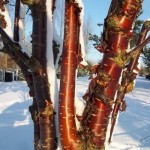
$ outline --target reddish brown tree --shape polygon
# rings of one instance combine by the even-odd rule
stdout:
[[[4,46],[0,51],[7,53],[18,65],[21,68],[30,90],[29,94],[33,99],[33,105],[29,107],[34,124],[34,150],[53,150],[57,149],[56,129],[58,125],[55,123],[56,113],[59,115],[59,129],[61,146],[63,150],[101,150],[105,149],[106,136],[108,129],[109,119],[111,116],[111,122],[110,137],[107,142],[110,142],[117,114],[120,109],[124,110],[126,105],[124,101],[124,95],[132,90],[133,81],[138,73],[136,73],[138,60],[144,46],[150,41],[150,37],[146,38],[146,35],[149,30],[149,21],[145,22],[138,40],[137,45],[132,51],[127,52],[128,45],[132,36],[132,29],[142,6],[142,0],[112,0],[111,5],[104,23],[104,27],[102,44],[97,47],[99,51],[104,53],[103,58],[101,63],[90,70],[97,75],[91,81],[87,91],[83,98],[86,102],[86,105],[82,116],[78,117],[81,125],[79,130],[77,130],[76,123],[76,113],[74,107],[76,70],[82,59],[80,38],[81,26],[81,13],[82,9],[80,0],[66,0],[65,3],[64,38],[61,65],[61,73],[59,99],[58,111],[54,109],[54,102],[52,102],[52,91],[50,91],[50,87],[52,86],[49,81],[48,63],[49,59],[47,56],[49,42],[54,49],[52,54],[52,61],[54,64],[53,57],[57,58],[57,54],[56,50],[52,44],[52,36],[50,41],[48,41],[52,35],[53,30],[47,30],[52,27],[53,15],[55,8],[55,0],[16,0],[15,18],[14,25],[14,36],[13,41],[9,36],[6,29],[7,25],[7,21],[4,14],[0,14],[0,34]],[[32,39],[32,55],[31,57],[22,51],[23,47],[19,45],[20,38],[19,34],[20,6],[21,2],[27,5],[31,11],[31,15],[33,20]],[[5,4],[9,2],[7,1],[0,0],[0,6],[1,12],[5,12]],[[119,85],[119,79],[122,79],[121,83]],[[117,97],[115,100],[115,93]]]
[[[63,149],[71,149],[69,150],[77,149],[81,149],[82,147],[81,140],[80,142],[79,138],[75,123],[75,111],[74,107],[75,89],[75,79],[78,60],[79,44],[79,23],[80,25],[79,16],[80,11],[79,5],[71,1],[67,0],[65,6],[65,27],[64,44],[62,56],[61,75],[62,75],[60,85],[60,93],[59,112],[60,116],[59,117],[60,135]],[[63,69],[66,68],[68,69]]]

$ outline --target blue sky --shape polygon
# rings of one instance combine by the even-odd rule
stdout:
[[[98,33],[99,35],[101,30],[102,32],[102,28],[100,29],[101,28],[97,26],[97,23],[103,23],[105,18],[107,15],[111,1],[112,0],[83,0],[84,6],[84,19],[86,19],[90,18],[90,20],[92,28],[92,32],[98,35]],[[140,19],[144,20],[148,20],[146,19],[150,18],[150,0],[144,0],[143,4],[143,8],[144,12],[143,13],[140,17]],[[93,47],[90,52],[90,56],[87,57],[90,59],[92,59],[94,56],[94,60],[96,60],[102,57],[102,55],[99,55],[99,54],[96,49],[95,51]]]
[[[97,30],[97,23],[102,23],[104,22],[104,18],[108,15],[107,14],[110,4],[111,0],[83,0],[84,6],[84,18],[86,18],[90,17],[90,19],[92,23],[93,28],[96,28]],[[150,0],[144,0],[143,4],[143,8],[144,12],[143,13],[140,17],[142,19],[147,20],[145,19],[150,18]],[[99,30],[99,27],[98,28]]]

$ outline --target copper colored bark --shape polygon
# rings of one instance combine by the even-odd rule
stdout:
[[[97,72],[97,77],[90,82],[95,82],[90,93],[87,92],[88,98],[86,98],[87,102],[87,106],[83,115],[82,127],[87,137],[87,149],[93,148],[98,149],[105,149],[104,142],[105,144],[106,133],[110,114],[112,110],[112,105],[114,101],[114,97],[119,85],[118,83],[121,75],[122,69],[126,63],[126,58],[124,58],[124,55],[128,46],[129,38],[130,40],[129,34],[136,17],[141,8],[141,1],[131,0],[130,1],[126,0],[122,1],[116,0],[112,2],[108,15],[105,21],[105,28],[103,36],[103,41],[105,42],[105,46],[103,59],[101,63]],[[90,109],[92,112],[90,116],[87,113],[86,109]],[[86,119],[88,115],[89,119]]]
[[[64,42],[62,58],[59,100],[59,120],[60,138],[63,150],[101,150],[105,149],[105,145],[106,133],[110,116],[114,102],[114,96],[118,90],[118,97],[113,111],[112,126],[121,104],[123,109],[125,107],[125,103],[123,101],[124,94],[131,90],[133,81],[137,75],[133,71],[136,67],[138,58],[140,53],[136,54],[134,58],[130,57],[131,53],[125,53],[131,36],[131,30],[134,22],[141,7],[142,0],[112,0],[111,6],[104,24],[103,45],[98,47],[100,51],[104,52],[103,60],[98,66],[93,69],[93,71],[97,76],[91,80],[87,93],[83,97],[86,101],[87,104],[82,117],[80,117],[81,125],[80,131],[77,131],[75,120],[75,110],[74,106],[75,90],[75,82],[77,66],[81,59],[80,54],[79,34],[80,30],[80,13],[81,9],[75,0],[66,0],[65,7],[65,25]],[[30,90],[30,94],[33,98],[33,105],[29,107],[34,123],[34,132],[35,136],[34,139],[35,143],[34,148],[36,150],[56,150],[54,114],[53,106],[51,100],[47,72],[46,48],[47,42],[47,23],[46,0],[20,0],[23,2],[27,4],[31,10],[31,14],[33,19],[32,48],[32,57],[30,58],[24,53],[21,51],[21,47],[16,43],[13,42],[0,27],[0,33],[4,41],[4,45],[7,50],[10,50],[6,52],[15,60],[22,70],[24,74]],[[16,0],[16,10],[14,39],[17,43],[19,40],[19,28],[18,24],[19,20],[20,1]],[[129,58],[131,59],[126,71],[122,74],[126,79],[123,78],[122,85],[126,85],[123,87],[118,84],[122,71],[129,62]],[[139,39],[138,44],[145,39],[146,30],[142,30],[143,34]],[[3,26],[7,26],[3,15],[0,15],[1,22]],[[52,4],[52,14],[55,8],[55,0],[51,0]],[[4,11],[3,2],[0,0],[0,9]],[[150,37],[148,39],[149,42]]]
[[[67,0],[65,6],[65,28],[64,43],[62,56],[61,73],[60,89],[59,106],[59,121],[60,135],[62,147],[63,150],[73,150],[77,149],[79,150],[82,146],[80,142],[75,123],[75,111],[74,107],[75,89],[75,83],[77,64],[77,59],[79,40],[79,16],[80,8],[74,2]]]
[[[130,92],[131,91],[132,91],[134,83],[134,81],[137,75],[138,74],[134,72],[134,70],[139,71],[137,70],[138,60],[139,59],[141,52],[142,54],[143,49],[143,47],[137,54],[132,57],[134,58],[131,58],[130,63],[128,65],[126,70],[124,71],[123,72],[121,84],[117,94],[117,96],[113,110],[112,115],[111,123],[110,136],[108,141],[110,144],[111,140],[111,139],[114,128],[116,121],[117,116],[121,106],[123,104],[124,100],[125,94]],[[145,40],[148,30],[149,32],[150,26],[150,22],[148,21],[144,22],[144,23],[140,33],[137,44],[136,43],[137,47],[138,48],[141,43]]]

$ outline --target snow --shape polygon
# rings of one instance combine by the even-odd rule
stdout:
[[[24,39],[25,41],[24,37],[25,39],[24,35],[24,31],[25,31],[24,27],[26,27],[24,25],[25,21],[24,23],[25,15],[25,8],[23,4],[21,2],[20,5],[20,10],[19,14],[20,12],[19,25],[19,43],[21,46],[22,48],[24,44]]]
[[[46,1],[47,11],[47,54],[46,55],[47,59],[47,69],[48,79],[50,86],[51,99],[55,107],[55,104],[58,100],[58,95],[57,97],[58,93],[57,95],[58,91],[58,88],[56,82],[57,82],[56,79],[56,70],[54,65],[54,61],[52,48],[53,32],[53,27],[52,14],[52,10],[48,8],[52,8],[52,2],[48,0]]]
[[[25,29],[25,17],[26,9],[25,5],[20,2],[20,10],[19,14],[20,12],[19,26],[19,43],[22,48],[22,51],[26,53],[26,55],[27,53],[30,58],[31,56],[31,52],[27,47],[25,44],[25,37],[24,33]]]
[[[31,134],[33,131],[33,126],[30,115],[28,111],[28,107],[32,102],[29,97],[28,92],[27,84],[24,82],[16,82],[6,83],[0,82],[0,135],[1,133],[0,140],[1,150],[11,150],[9,149],[16,150],[33,150],[33,135]]]
[[[61,1],[57,0],[55,2],[55,7],[53,15],[53,38],[56,43],[60,45],[59,48],[58,46],[59,51],[56,61],[55,68],[58,69],[58,64],[60,57],[62,53],[63,45],[63,37],[62,33],[63,35],[63,29],[64,31],[63,27],[64,25],[62,19],[63,21],[64,16],[65,2],[64,0],[60,3],[60,2]],[[58,28],[60,28],[60,34],[57,33]],[[58,26],[58,25],[60,21],[60,26]],[[61,8],[61,10],[59,10],[60,6]],[[59,14],[60,12],[61,11],[61,15]]]
[[[0,82],[0,140],[1,150],[33,150],[33,124],[30,115],[28,111],[28,106],[32,104],[32,101],[29,96],[28,93],[29,90],[25,82],[15,82],[17,81],[8,83]],[[150,116],[149,118],[150,110],[150,82],[143,77],[138,77],[136,83],[135,88],[132,93],[131,93],[126,96],[127,108],[126,112],[121,112],[119,118],[118,125],[116,125],[112,141],[110,145],[109,150],[150,150]],[[87,77],[81,77],[77,79],[77,96],[80,101],[88,86],[89,81]],[[76,108],[78,112],[81,108]]]
[[[53,25],[52,14],[52,10],[48,8],[52,8],[52,1],[46,0],[47,19],[47,49],[46,53],[47,63],[47,70],[48,80],[50,87],[50,92],[49,90],[50,94],[52,103],[53,103],[54,109],[56,112],[56,108],[58,105],[58,87],[56,75],[56,69],[54,65],[53,51],[52,49],[53,33]],[[55,122],[58,123],[58,113],[56,113]],[[56,127],[56,131],[58,134],[58,127]],[[59,137],[59,135],[56,136]]]
[[[5,16],[5,19],[7,23],[6,28],[4,30],[9,36],[12,40],[13,36],[12,27],[11,29],[12,25],[11,20],[9,13],[9,4],[7,4],[3,7],[5,7],[5,11],[3,13],[0,9],[0,13]]]
[[[79,15],[80,23],[80,31],[79,36],[80,34],[79,39],[79,41],[81,45],[81,50],[83,61],[81,63],[82,65],[87,66],[87,62],[85,60],[85,48],[83,34],[83,24],[84,10],[84,6],[82,0],[75,0],[76,4],[77,2],[78,4],[81,9],[80,16]]]

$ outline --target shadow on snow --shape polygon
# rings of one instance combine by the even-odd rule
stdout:
[[[33,127],[30,115],[28,111],[28,108],[30,101],[29,100],[22,102],[18,102],[12,105],[3,111],[1,115],[0,113],[0,146],[2,150],[33,150]]]

